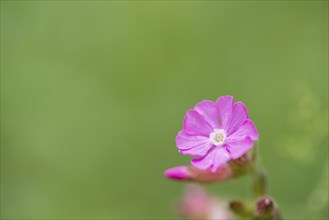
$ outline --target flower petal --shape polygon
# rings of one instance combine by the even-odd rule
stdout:
[[[187,134],[184,130],[181,130],[176,137],[176,143],[177,147],[181,150],[185,150],[198,146],[202,144],[205,144],[209,142],[209,138],[204,136],[192,135]]]
[[[214,156],[214,151],[216,150],[213,150],[213,151],[206,155],[206,156],[199,158],[195,158],[191,160],[191,164],[197,168],[201,170],[205,170],[212,166],[213,164],[214,158],[213,160]]]
[[[227,140],[228,150],[229,151],[232,158],[233,159],[237,159],[244,155],[244,154],[248,152],[249,149],[253,147],[253,142],[250,137],[246,137],[246,138],[240,141],[231,141]]]
[[[216,100],[216,105],[219,115],[222,127],[225,129],[227,128],[227,125],[231,117],[232,113],[233,96],[222,96]]]
[[[211,143],[205,143],[207,144],[202,144],[198,146],[192,147],[194,148],[179,150],[179,152],[186,155],[195,156],[201,156],[201,157],[206,155],[215,145],[214,145]]]
[[[227,135],[229,135],[233,133],[237,130],[239,129],[239,128],[248,117],[248,112],[246,106],[241,102],[237,102],[233,104],[233,109],[231,118],[227,126],[226,131]]]
[[[252,141],[258,140],[259,136],[257,129],[253,122],[249,119],[245,120],[238,130],[229,136],[228,135],[227,140],[236,141],[241,140],[247,137],[250,137]]]
[[[191,160],[192,165],[201,170],[203,170],[207,169],[211,167],[211,171],[214,172],[218,169],[217,168],[224,164],[231,159],[229,154],[224,147],[217,147],[210,152],[210,153],[205,156],[201,158],[195,158]]]
[[[186,114],[185,118],[184,119],[184,130],[187,134],[194,135],[200,135],[204,136],[209,137],[209,135],[213,130],[210,126],[197,111],[193,110],[189,110]]]
[[[222,147],[218,148],[217,152],[216,150],[215,160],[213,166],[211,167],[211,171],[214,172],[216,172],[218,168],[225,164],[225,163],[231,159],[231,157],[229,153],[223,145]]]
[[[218,119],[218,114],[216,106],[213,102],[208,100],[204,100],[196,105],[194,109],[198,112],[209,125],[214,129],[219,128]]]

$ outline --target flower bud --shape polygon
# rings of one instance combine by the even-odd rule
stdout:
[[[252,217],[253,213],[253,211],[242,202],[240,201],[232,201],[228,204],[232,212],[241,217],[249,218]]]
[[[181,166],[172,168],[165,171],[164,175],[168,178],[171,179],[181,181],[188,181],[204,183],[209,183],[228,180],[234,177],[234,174],[229,166],[225,165],[219,168],[218,168],[216,172],[214,173],[209,170],[200,170],[194,167]]]
[[[273,215],[274,205],[273,201],[269,198],[267,197],[263,197],[257,201],[256,210],[256,216],[260,217],[261,218],[265,218]]]
[[[185,166],[177,166],[179,167],[174,167],[167,170],[164,173],[165,176],[170,179],[181,180],[189,180],[191,175],[190,176],[189,169],[189,168]]]
[[[215,220],[224,219],[226,220],[233,219],[232,212],[228,209],[227,204],[225,201],[220,200],[206,192],[203,187],[195,184],[189,184],[184,190],[182,198],[178,205],[178,211],[181,216],[185,219],[194,219]]]
[[[201,186],[190,184],[185,187],[182,198],[178,205],[178,211],[181,216],[187,219],[195,218],[206,219],[209,208],[212,202],[212,200],[206,192]]]

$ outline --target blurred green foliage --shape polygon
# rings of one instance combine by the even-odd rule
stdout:
[[[174,204],[179,198],[184,185],[166,180],[162,173],[166,168],[189,163],[189,158],[178,153],[175,144],[175,136],[182,126],[183,118],[187,110],[203,99],[215,100],[218,96],[229,94],[246,103],[251,117],[255,122],[261,135],[260,150],[262,161],[270,176],[271,194],[280,205],[286,218],[328,218],[328,1],[322,1],[145,1],[1,1],[1,218],[176,218]],[[224,198],[248,197],[249,180],[245,178],[231,182],[208,186],[209,190]]]

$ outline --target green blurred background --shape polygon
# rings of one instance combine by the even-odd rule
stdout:
[[[176,218],[175,203],[180,197],[184,184],[168,181],[163,176],[163,171],[170,167],[189,163],[189,157],[179,154],[175,146],[175,136],[182,127],[183,118],[187,110],[203,99],[214,100],[220,96],[229,94],[245,103],[261,134],[260,145],[261,159],[270,177],[271,194],[279,204],[286,219],[328,218],[328,1],[322,1],[150,1],[1,1],[1,218]],[[230,182],[207,186],[208,190],[225,199],[250,198],[248,177]]]

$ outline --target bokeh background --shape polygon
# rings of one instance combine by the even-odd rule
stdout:
[[[179,154],[175,146],[175,136],[182,127],[183,118],[187,110],[203,99],[214,100],[220,96],[229,94],[245,103],[261,134],[260,151],[262,162],[270,176],[271,194],[279,204],[286,219],[327,219],[328,212],[328,1],[110,1],[1,1],[1,218],[8,218],[177,218],[175,204],[181,195],[184,184],[168,181],[163,176],[163,171],[170,167],[189,163],[189,157]],[[208,190],[225,199],[250,198],[248,177],[235,181],[207,186]]]

